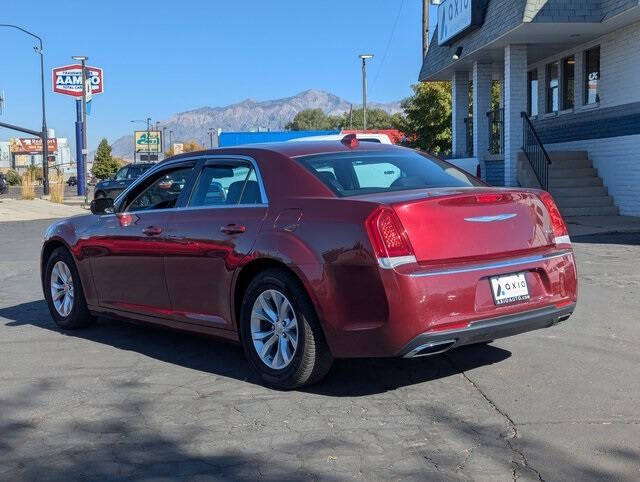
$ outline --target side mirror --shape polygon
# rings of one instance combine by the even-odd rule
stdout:
[[[104,197],[105,198],[98,198],[91,201],[90,208],[92,214],[100,214],[98,215],[107,214],[112,214],[113,212],[114,203],[112,198],[108,198]]]

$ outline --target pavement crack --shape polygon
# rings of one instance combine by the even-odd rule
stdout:
[[[511,433],[505,439],[506,444],[512,453],[516,455],[519,461],[513,460],[514,465],[512,473],[512,478],[514,481],[518,479],[517,468],[520,467],[534,473],[540,482],[545,482],[540,472],[529,464],[526,456],[523,451],[519,449],[513,444],[513,440],[519,438],[519,432],[516,424],[510,416],[504,411],[499,408],[496,404],[482,389],[478,384],[467,375],[465,371],[458,367],[454,361],[449,356],[445,355],[445,358],[455,370],[459,372],[466,382],[472,386],[496,413],[500,415],[506,422]]]

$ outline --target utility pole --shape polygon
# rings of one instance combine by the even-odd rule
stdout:
[[[210,139],[210,148],[213,149],[213,138],[214,130],[213,128],[209,128],[208,131]]]
[[[147,124],[147,162],[150,162],[151,147],[150,144],[150,131],[151,119],[149,116],[146,120]]]
[[[358,56],[362,59],[362,82],[363,104],[363,130],[366,134],[367,129],[366,114],[367,87],[366,78],[366,60],[374,57],[374,54],[362,54]]]
[[[353,104],[350,104],[349,118],[350,120],[350,128],[352,131],[353,127]]]
[[[170,130],[169,131],[169,149],[172,149],[172,132],[174,131]]]
[[[426,56],[429,46],[429,8],[430,0],[423,0],[422,25],[422,57],[423,61]]]
[[[45,98],[44,75],[43,46],[42,39],[37,35],[19,26],[10,24],[0,24],[0,27],[4,27],[16,29],[38,40],[39,45],[34,47],[34,51],[40,55],[41,79],[41,92],[42,114],[42,131],[38,134],[41,138],[43,146],[42,148],[43,186],[43,191],[45,195],[49,195],[48,151],[48,133],[46,119]],[[15,129],[26,133],[27,131],[23,129]]]

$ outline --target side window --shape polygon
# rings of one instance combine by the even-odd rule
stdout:
[[[260,204],[262,200],[256,174],[252,166],[244,164],[238,165],[221,165],[206,166],[202,169],[189,203],[190,207],[199,206],[229,205],[246,204]]]
[[[190,176],[193,170],[192,166],[163,171],[158,173],[147,182],[141,191],[133,192],[131,201],[126,203],[125,211],[135,211],[161,209],[166,209],[175,207],[176,203]]]
[[[400,169],[395,165],[387,162],[371,163],[365,163],[362,161],[357,161],[354,165],[354,169],[360,188],[389,188],[401,175]]]
[[[127,179],[127,176],[129,171],[129,167],[124,167],[117,171],[117,172],[115,176],[115,180],[123,180]]]

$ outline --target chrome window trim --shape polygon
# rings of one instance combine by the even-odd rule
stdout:
[[[132,214],[155,213],[172,212],[191,211],[198,210],[221,209],[251,208],[268,208],[267,204],[262,203],[260,204],[242,204],[226,205],[222,204],[218,205],[198,206],[189,206],[174,208],[167,208],[152,210],[146,210],[128,211],[120,214]],[[105,218],[118,215],[117,213],[101,214],[99,218]]]
[[[427,277],[443,275],[457,274],[485,270],[508,268],[521,265],[550,260],[563,257],[572,254],[572,250],[567,250],[557,253],[531,256],[496,262],[479,264],[466,267],[417,272],[409,274],[410,277]]]
[[[206,167],[208,159],[219,160],[240,160],[248,162],[252,165],[256,173],[263,205],[268,206],[269,203],[260,169],[255,159],[249,156],[233,154],[216,154],[212,155],[204,154],[199,154],[191,156],[167,161],[160,161],[153,167],[149,169],[126,189],[119,194],[114,200],[114,206],[118,206],[122,197],[137,186],[141,182],[158,171],[165,168],[171,168],[182,163],[193,161],[196,163],[195,167],[199,161],[204,161]],[[172,208],[157,210],[150,210],[136,211],[134,212],[151,212],[174,211],[186,208]],[[126,211],[129,213],[135,213],[132,211]],[[225,207],[231,207],[234,205],[229,205]],[[250,206],[258,206],[256,205],[247,205]]]

